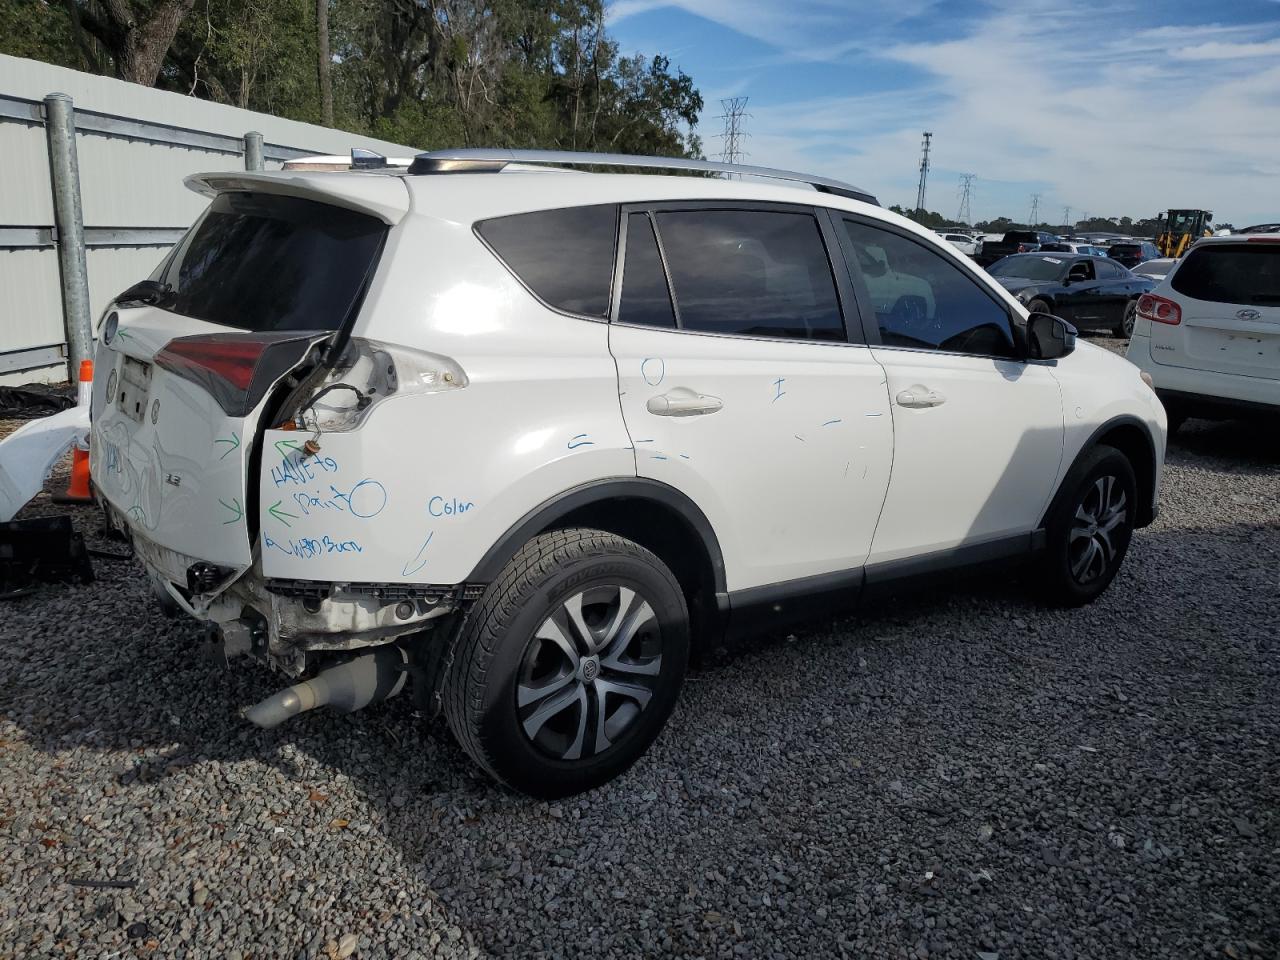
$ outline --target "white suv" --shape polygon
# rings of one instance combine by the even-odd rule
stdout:
[[[1168,408],[1170,422],[1174,429],[1188,416],[1227,417],[1257,414],[1280,415],[1280,236],[1263,234],[1206,237],[1199,240],[1151,292],[1138,299],[1135,328],[1126,356],[1153,378],[1155,388]]]
[[[1052,601],[1078,605],[1100,594],[1121,565],[1133,530],[1154,518],[1165,447],[1164,410],[1131,363],[1076,339],[1066,322],[1025,308],[952,247],[848,185],[780,171],[607,155],[454,151],[422,155],[407,172],[214,173],[187,181],[213,202],[151,278],[124,292],[103,319],[93,400],[92,476],[111,522],[128,535],[166,604],[215,625],[227,655],[250,653],[297,682],[246,711],[262,727],[322,704],[351,711],[412,686],[426,709],[441,709],[465,750],[495,778],[533,795],[558,796],[596,786],[630,766],[655,738],[676,702],[691,649],[855,601],[864,589],[986,563],[1032,559],[1035,585]],[[587,174],[558,169],[502,170],[513,162],[694,169],[704,176]]]

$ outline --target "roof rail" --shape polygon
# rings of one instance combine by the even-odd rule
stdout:
[[[807,184],[817,191],[879,205],[875,197],[868,192],[841,181],[795,172],[770,168],[703,160],[622,154],[542,150],[522,150],[468,148],[425,152],[417,155],[408,171],[410,175],[464,172],[496,172],[511,164],[539,164],[569,166],[594,166],[689,171],[765,178]]]

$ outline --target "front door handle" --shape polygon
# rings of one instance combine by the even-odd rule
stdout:
[[[652,414],[660,416],[687,417],[714,413],[722,409],[723,403],[719,398],[700,394],[688,388],[676,387],[666,393],[652,397],[646,402],[646,409]]]
[[[928,408],[938,406],[945,402],[945,397],[937,391],[919,386],[915,386],[907,390],[900,391],[895,400],[899,405],[910,408]]]

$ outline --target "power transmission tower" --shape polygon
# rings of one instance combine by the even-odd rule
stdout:
[[[721,161],[738,165],[748,155],[742,148],[742,141],[750,135],[743,130],[743,120],[750,116],[745,110],[749,97],[735,97],[721,100],[723,112],[721,119],[725,122],[722,137],[722,148]]]
[[[1039,204],[1042,195],[1038,193],[1031,195],[1031,208],[1027,226],[1033,229],[1038,221],[1039,213]]]
[[[927,177],[929,168],[929,156],[932,133],[925,130],[923,134],[922,156],[919,169],[919,180],[916,204],[916,210],[923,212],[925,208],[926,190]]]
[[[1068,231],[1071,231],[1072,227],[1071,217],[1072,207],[1066,204],[1063,209],[1063,222]]]
[[[957,220],[962,224],[971,225],[971,209],[972,187],[973,181],[977,178],[975,173],[960,174],[960,185],[959,190],[960,200]]]

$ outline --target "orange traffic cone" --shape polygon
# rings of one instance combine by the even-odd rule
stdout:
[[[89,452],[86,444],[83,448],[78,441],[73,448],[73,461],[70,482],[64,494],[54,496],[55,502],[68,503],[89,503],[93,501],[90,484]],[[93,360],[81,360],[79,373],[78,394],[78,405],[87,405],[91,398],[93,374]]]

